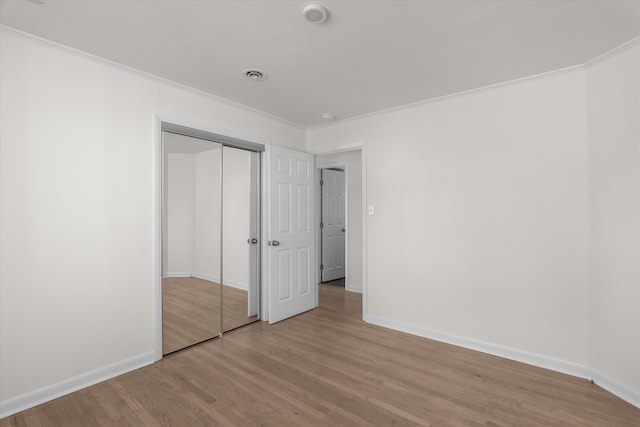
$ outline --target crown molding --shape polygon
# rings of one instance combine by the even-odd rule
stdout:
[[[4,33],[10,34],[54,48],[91,61],[106,66],[116,69],[168,86],[186,91],[209,99],[215,102],[264,117],[301,130],[307,129],[301,125],[272,114],[195,88],[137,69],[79,50],[26,32],[21,31],[5,25],[0,25],[0,34]]]

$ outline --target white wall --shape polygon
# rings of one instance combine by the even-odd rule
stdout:
[[[195,254],[193,275],[219,282],[220,278],[221,257],[221,204],[222,200],[221,187],[221,145],[214,149],[194,154],[196,166],[195,173],[196,177],[195,182],[195,237],[193,242],[195,246]]]
[[[246,241],[250,234],[250,204],[251,156],[249,151],[228,147],[218,147],[195,153],[168,153],[165,176],[168,210],[165,246],[165,274],[172,277],[193,276],[219,282],[244,290],[249,289],[249,246]],[[189,145],[191,138],[179,136]]]
[[[160,175],[155,114],[168,121],[178,121],[208,130],[224,130],[269,140],[274,144],[304,150],[305,131],[278,121],[151,78],[91,59],[81,54],[2,30],[0,34],[0,260],[0,416],[153,361],[154,341],[152,303],[156,245],[154,180]]]
[[[587,364],[587,307],[588,209],[585,74],[583,68],[463,95],[392,112],[307,131],[307,148],[311,151],[366,141],[367,159],[367,201],[375,207],[375,216],[367,216],[367,275],[368,321],[443,339],[506,355],[513,355],[565,371],[576,371]]]
[[[626,393],[626,398],[640,406],[640,45],[588,68],[587,76],[589,135],[590,237],[590,331],[589,362],[597,380],[601,380],[606,387],[613,387]]]
[[[223,262],[223,280],[225,284],[245,290],[249,290],[249,256],[250,247],[246,240],[250,237],[250,228],[251,166],[251,155],[249,151],[224,146],[223,153]]]
[[[168,153],[166,157],[167,164],[166,173],[167,227],[165,249],[166,263],[164,267],[166,273],[181,272],[195,272],[196,234],[195,226],[196,208],[196,158],[194,154],[186,153]]]
[[[640,46],[636,43],[588,66],[473,92],[399,110],[307,131],[307,148],[314,151],[367,141],[367,198],[377,214],[368,217],[368,314],[368,321],[589,378],[633,404],[640,407]]]
[[[316,165],[320,167],[327,165],[333,165],[338,164],[346,166],[346,193],[347,201],[346,206],[347,228],[347,250],[346,254],[347,260],[346,285],[347,290],[361,292],[362,288],[362,179],[361,150],[355,150],[316,156]]]

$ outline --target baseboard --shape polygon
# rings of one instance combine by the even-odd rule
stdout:
[[[163,274],[163,278],[180,278],[191,277],[193,273],[189,272],[169,272]]]
[[[191,272],[170,272],[162,274],[164,278],[174,278],[193,277],[198,278],[209,281],[220,283],[220,279],[216,277],[211,276],[199,273]],[[227,286],[246,291],[248,291],[248,286],[246,283],[242,283],[233,281],[225,280],[223,284]]]
[[[59,382],[0,402],[0,418],[3,418],[52,400],[76,391],[143,367],[155,363],[153,352],[148,352],[90,371]]]
[[[620,398],[637,407],[640,408],[640,390],[636,390],[618,381],[595,369],[589,369],[588,373],[590,378],[595,384]]]
[[[388,320],[377,316],[367,315],[364,320],[369,323],[427,338],[465,348],[501,357],[539,367],[574,376],[582,378],[588,379],[588,367],[542,355],[485,342],[457,336],[441,332],[430,330],[413,325]]]
[[[591,380],[597,385],[640,409],[640,390],[636,390],[618,381],[595,369],[569,362],[537,354],[489,343],[456,336],[445,333],[430,330],[405,323],[393,321],[378,316],[366,315],[364,320],[369,323],[446,343],[465,348],[501,357],[539,367],[574,376]]]
[[[235,288],[246,291],[248,291],[248,285],[242,283],[226,280],[223,283],[223,285]],[[196,273],[192,273],[191,276],[205,280],[212,281],[218,283],[220,283],[220,279],[215,277],[209,276],[202,274]]]

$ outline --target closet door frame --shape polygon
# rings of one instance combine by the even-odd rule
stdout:
[[[264,157],[263,153],[271,141],[262,138],[236,133],[231,131],[155,115],[154,119],[153,170],[153,218],[152,223],[153,257],[152,261],[153,281],[152,295],[153,361],[159,361],[163,358],[162,345],[162,296],[163,260],[162,235],[163,177],[164,159],[162,138],[165,131],[219,143],[228,146],[253,151],[258,153],[260,169],[263,169]],[[260,289],[259,296],[263,296],[262,271],[256,275]],[[262,318],[264,311],[264,298],[259,303],[259,317]],[[262,240],[262,225],[260,220],[259,225],[259,240]],[[258,254],[258,268],[261,268],[261,254]],[[258,210],[260,218],[263,207],[259,205]],[[260,185],[258,191],[262,193],[264,185]],[[262,195],[260,194],[260,204],[262,204]]]

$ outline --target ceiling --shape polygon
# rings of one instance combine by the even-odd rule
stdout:
[[[248,106],[302,127],[310,127],[326,123],[320,116],[327,111],[340,120],[584,63],[611,49],[640,35],[640,0],[517,0],[433,0],[393,1],[319,0],[329,10],[329,18],[322,24],[307,23],[300,12],[312,1],[176,0],[0,0],[0,24],[7,26]],[[241,70],[254,67],[268,73],[267,80],[260,82],[247,80]]]

